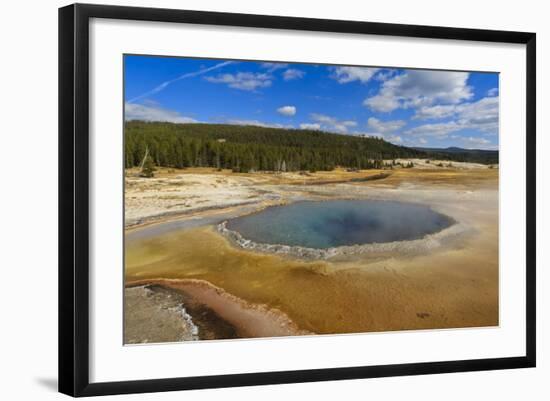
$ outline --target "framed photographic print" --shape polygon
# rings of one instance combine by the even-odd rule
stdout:
[[[81,396],[533,367],[535,360],[535,33],[530,33],[207,12],[77,4],[59,9],[59,390],[65,394]]]

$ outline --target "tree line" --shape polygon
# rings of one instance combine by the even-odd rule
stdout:
[[[448,160],[460,162],[468,162],[486,164],[488,165],[499,164],[499,150],[464,149],[455,147],[450,147],[445,149],[439,148],[414,148],[420,150],[426,153],[430,159],[443,160]]]
[[[140,166],[147,152],[156,166],[180,168],[191,167],[212,167],[220,169],[231,169],[237,172],[262,171],[330,171],[337,166],[358,169],[383,168],[383,159],[410,158],[423,158],[427,156],[424,151],[395,145],[378,138],[334,134],[320,131],[220,124],[179,124],[160,122],[126,121],[125,126],[125,168]]]

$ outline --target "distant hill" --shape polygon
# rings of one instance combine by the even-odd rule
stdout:
[[[381,168],[384,160],[402,158],[435,158],[437,153],[432,150],[405,147],[392,144],[380,138],[343,135],[314,130],[289,129],[265,127],[221,124],[179,124],[159,122],[127,121],[125,125],[125,164],[127,168],[140,165],[147,151],[155,164],[161,166],[182,168],[187,167],[206,167],[227,168],[241,172],[247,172],[253,170],[272,171],[331,170],[337,166],[362,169]],[[456,153],[443,150],[439,152],[447,159],[461,161],[471,161],[494,160],[494,156],[480,155],[466,151]]]
[[[429,155],[430,158],[439,159],[450,159],[456,161],[472,162],[486,164],[499,164],[499,150],[466,149],[457,147],[437,148],[415,147],[414,149],[424,152]]]

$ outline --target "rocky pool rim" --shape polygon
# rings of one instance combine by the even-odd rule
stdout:
[[[328,260],[340,256],[354,257],[379,253],[395,252],[413,254],[421,254],[439,248],[449,241],[463,236],[472,229],[465,224],[460,222],[453,217],[436,209],[430,204],[418,202],[401,201],[389,199],[357,198],[330,198],[328,199],[304,199],[268,206],[243,215],[224,220],[214,225],[217,232],[238,248],[261,253],[276,254],[310,260]],[[419,238],[382,242],[374,242],[359,244],[343,245],[326,248],[317,248],[293,245],[256,242],[243,236],[240,232],[226,227],[229,221],[260,213],[270,208],[281,207],[308,202],[330,202],[333,201],[353,201],[386,202],[424,206],[437,214],[444,216],[451,223],[440,230],[425,234]]]

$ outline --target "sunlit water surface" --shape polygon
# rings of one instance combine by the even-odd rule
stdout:
[[[278,244],[314,248],[327,248],[350,245],[412,240],[440,231],[454,223],[452,218],[436,212],[426,205],[390,201],[358,200],[339,200],[335,201],[306,201],[280,206],[271,207],[257,213],[230,220],[227,225],[229,229],[239,232],[243,237],[258,243]]]

